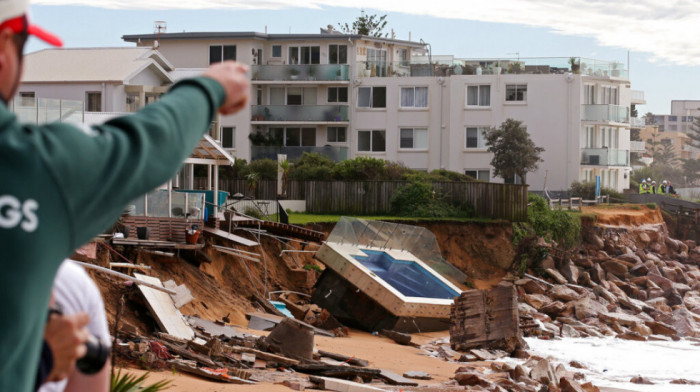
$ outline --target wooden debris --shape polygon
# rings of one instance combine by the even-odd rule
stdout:
[[[389,370],[381,369],[379,377],[391,385],[415,386],[418,386],[418,383],[403,377]]]
[[[317,377],[311,376],[310,380],[318,384],[321,389],[332,391],[347,392],[360,392],[383,391],[385,390],[360,383],[344,380],[335,379],[324,377]]]
[[[238,384],[243,384],[254,385],[255,383],[236,376],[229,375],[229,369],[218,369],[200,368],[194,367],[176,360],[167,362],[177,370],[209,379],[222,382]]]
[[[331,377],[341,377],[345,378],[350,377],[359,377],[366,381],[369,381],[380,376],[381,370],[370,368],[362,368],[358,367],[333,365],[315,363],[313,364],[301,364],[293,366],[292,369],[298,372],[315,375]]]
[[[183,346],[178,345],[164,340],[159,340],[159,342],[166,346],[170,352],[176,355],[193,360],[202,365],[210,367],[220,367],[212,360],[206,356],[189,350]]]
[[[248,327],[252,329],[265,330],[272,328],[276,325],[280,323],[285,317],[276,316],[274,315],[256,312],[251,312],[246,314],[246,316],[249,320],[249,324]],[[313,329],[315,335],[320,335],[330,337],[336,337],[333,333],[310,325],[297,320],[297,322],[301,323],[308,326]]]
[[[369,365],[368,361],[363,359],[355,358],[354,356],[350,357],[340,354],[319,350],[318,354],[322,356],[353,365],[361,367],[368,367]]]
[[[393,340],[397,343],[401,345],[409,345],[411,341],[411,335],[409,334],[384,329],[380,331],[380,334],[389,338]]]
[[[298,365],[300,362],[297,360],[274,354],[260,351],[255,349],[237,346],[233,346],[230,350],[234,353],[250,353],[255,355],[257,359],[262,359],[271,362],[287,365]]]

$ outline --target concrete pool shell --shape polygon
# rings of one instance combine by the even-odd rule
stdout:
[[[464,275],[441,257],[435,238],[427,229],[387,222],[371,221],[343,217],[316,255],[327,267],[317,284],[311,301],[327,309],[343,323],[372,331],[390,329],[409,332],[443,330],[449,327],[450,309],[454,298],[463,291],[454,282],[464,282]]]

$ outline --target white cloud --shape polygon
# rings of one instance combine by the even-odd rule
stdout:
[[[519,24],[549,28],[561,34],[594,37],[601,45],[627,48],[633,51],[651,53],[655,60],[684,65],[700,65],[700,7],[697,0],[508,0],[489,1],[479,0],[464,1],[388,0],[344,0],[342,6],[431,16],[439,18],[445,18]],[[34,0],[33,4],[54,5],[79,5],[117,9],[249,9],[313,8],[340,6],[339,2],[327,0],[196,0]]]

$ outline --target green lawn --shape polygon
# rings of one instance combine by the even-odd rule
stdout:
[[[356,218],[371,220],[398,221],[396,220],[407,221],[445,221],[468,222],[498,222],[497,220],[493,220],[480,218],[452,218],[418,217],[377,216],[353,216]],[[302,225],[312,223],[337,223],[342,215],[318,215],[302,213],[289,213],[289,220],[291,224]]]

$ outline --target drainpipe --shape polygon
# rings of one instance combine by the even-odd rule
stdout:
[[[443,134],[445,129],[444,122],[443,97],[444,93],[444,89],[446,82],[443,77],[438,77],[437,81],[440,86],[440,104],[439,108],[440,114],[440,125],[439,130],[440,134],[439,159],[439,168],[444,169],[443,161],[442,156],[443,158]]]
[[[567,90],[567,115],[566,124],[567,122],[566,131],[566,156],[567,168],[565,171],[566,175],[565,176],[567,186],[571,185],[570,184],[570,178],[568,170],[571,164],[570,161],[570,156],[569,152],[570,146],[571,120],[571,116],[572,84],[576,77],[571,73],[566,74]],[[580,160],[578,165],[576,165],[578,171],[580,171]],[[579,152],[578,156],[580,156],[580,145],[579,148]],[[580,122],[578,128],[580,133]]]

